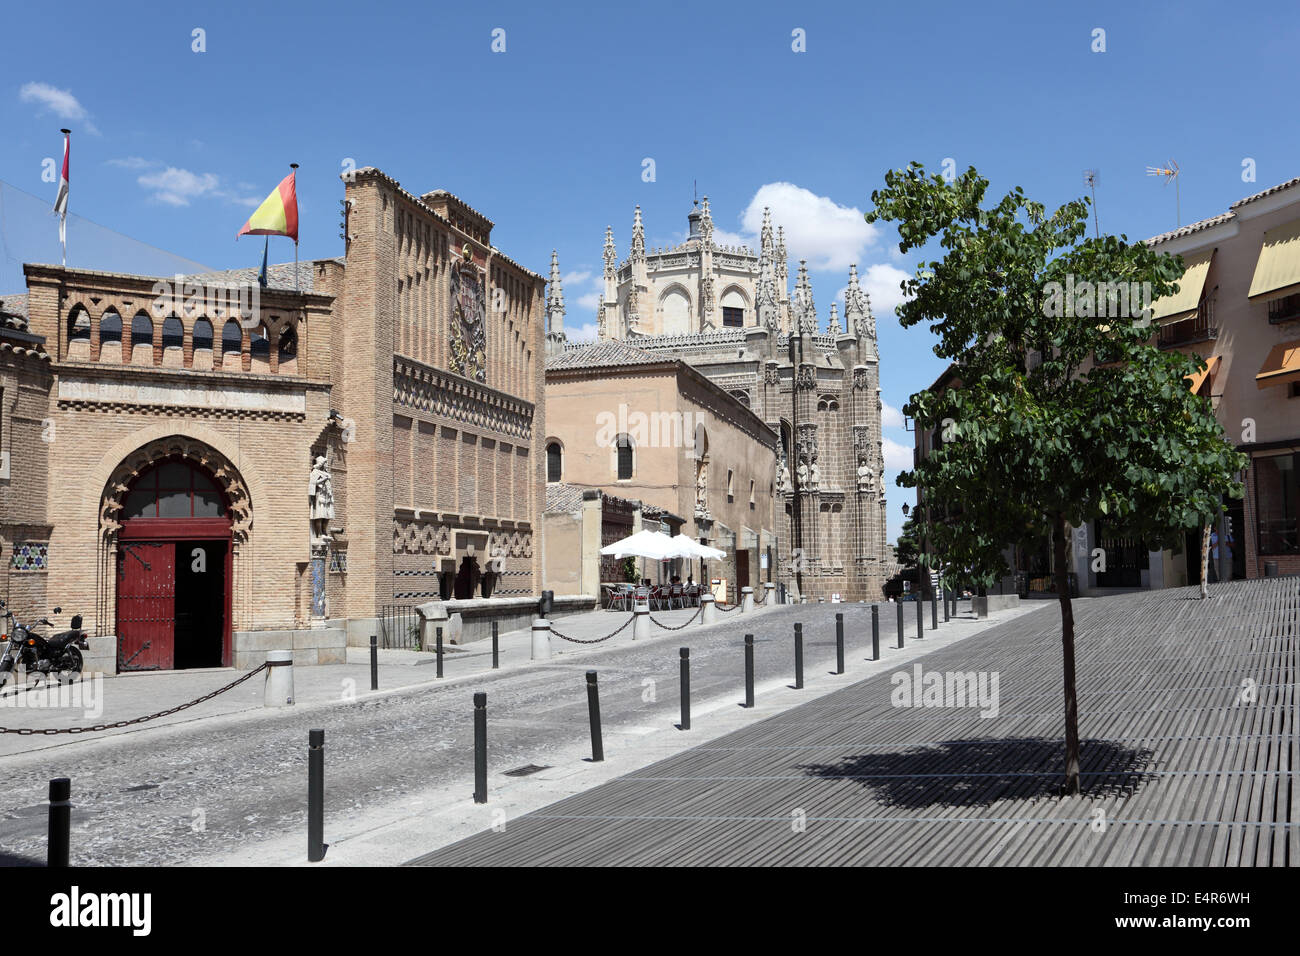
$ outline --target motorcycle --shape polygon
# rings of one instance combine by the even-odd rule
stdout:
[[[71,621],[71,629],[45,637],[33,630],[38,626],[54,627],[48,618],[42,618],[30,625],[23,625],[1,599],[0,606],[6,626],[0,638],[5,643],[0,656],[0,688],[4,687],[20,661],[28,674],[36,673],[71,680],[81,673],[83,665],[81,650],[88,649],[87,635],[82,628],[82,615],[75,615]],[[61,613],[61,607],[54,607],[54,614]]]

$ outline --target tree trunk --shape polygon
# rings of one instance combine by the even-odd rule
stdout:
[[[1059,513],[1055,516],[1054,539],[1055,579],[1062,616],[1062,633],[1066,752],[1064,794],[1077,795],[1080,791],[1080,765],[1074,641],[1074,624],[1071,598],[1069,593],[1067,559],[1069,551],[1063,514]]]
[[[1200,598],[1204,599],[1208,597],[1208,578],[1210,547],[1210,542],[1212,522],[1208,522],[1203,529],[1201,551]]]

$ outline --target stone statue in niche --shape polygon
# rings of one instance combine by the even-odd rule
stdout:
[[[858,489],[860,492],[873,493],[875,490],[875,474],[874,470],[867,462],[864,457],[860,462],[857,472]]]
[[[820,481],[821,475],[819,465],[814,457],[811,465],[810,474],[811,488],[815,490],[820,488]]]
[[[808,465],[804,462],[800,461],[797,467],[797,473],[800,489],[808,487],[809,475]]]
[[[310,520],[313,545],[323,545],[332,540],[328,530],[329,521],[335,517],[334,500],[331,476],[324,456],[316,456],[309,481]]]

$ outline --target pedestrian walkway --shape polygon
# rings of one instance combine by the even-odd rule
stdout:
[[[534,812],[412,861],[422,865],[1171,865],[1289,865],[1300,859],[1300,816],[1297,812],[1297,659],[1300,636],[1300,579],[1294,577],[1213,584],[1207,601],[1191,587],[1075,602],[1083,795],[1059,796],[1063,767],[1060,616],[1045,610],[996,626],[890,673],[881,674]],[[974,679],[975,701],[945,693],[966,673]],[[931,700],[922,689],[944,690]]]
[[[90,675],[73,685],[52,689],[34,682],[35,691],[27,692],[22,684],[9,684],[0,695],[0,727],[38,730],[104,725],[152,714],[202,697],[240,678],[245,672],[229,667],[191,670],[132,672],[106,677]],[[490,639],[459,646],[444,644],[443,679],[436,678],[437,656],[433,651],[379,650],[378,679],[381,693],[441,683],[448,684],[476,679],[493,667]],[[370,649],[349,647],[346,664],[294,666],[295,710],[344,704],[371,693]],[[552,659],[576,659],[595,650],[634,644],[631,612],[595,611],[555,619],[556,630],[583,643],[551,637]],[[233,689],[193,707],[144,723],[92,732],[95,737],[146,732],[226,715],[263,711],[265,674],[257,674]],[[531,666],[531,630],[526,628],[500,634],[498,641],[500,671]],[[76,739],[89,739],[88,734],[23,735],[0,733],[0,757],[58,746]],[[669,634],[667,628],[710,629],[718,625],[700,625],[697,608],[656,611],[652,613],[651,640]],[[747,614],[716,612],[717,623],[768,611],[763,607]]]

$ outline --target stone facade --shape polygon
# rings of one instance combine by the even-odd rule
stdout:
[[[597,312],[598,338],[622,340],[663,357],[681,359],[751,409],[780,440],[776,487],[780,515],[776,532],[792,588],[813,599],[880,600],[888,560],[878,351],[874,318],[853,266],[850,272],[842,325],[833,305],[826,333],[822,331],[804,263],[790,292],[784,234],[765,210],[758,251],[720,246],[713,241],[713,224],[707,198],[690,215],[688,240],[672,249],[646,249],[640,207],[635,211],[629,256],[619,263],[612,231],[607,229],[604,248],[604,292]]]
[[[543,280],[490,245],[491,222],[445,190],[416,197],[373,167],[345,176],[347,256],[272,268],[268,287],[259,288],[253,270],[167,279],[27,265],[27,294],[0,297],[0,446],[9,455],[10,471],[0,476],[0,543],[10,592],[28,617],[45,613],[44,602],[83,613],[88,631],[109,642],[101,669],[184,666],[156,656],[158,642],[176,640],[193,618],[219,618],[223,631],[219,664],[257,663],[274,646],[291,647],[308,664],[343,660],[339,634],[363,644],[386,606],[421,603],[431,597],[532,595],[541,585],[540,550],[533,545],[543,504]],[[172,573],[174,619],[163,620],[167,635],[126,645],[123,607],[155,600],[122,590],[130,585],[130,568],[150,569],[149,587]],[[312,527],[308,475],[318,460],[332,483],[332,514]],[[220,576],[210,594],[186,578],[192,543],[215,561]],[[16,545],[42,543],[39,570]],[[160,604],[138,618],[155,622],[171,616]],[[186,522],[161,521],[183,505]]]

